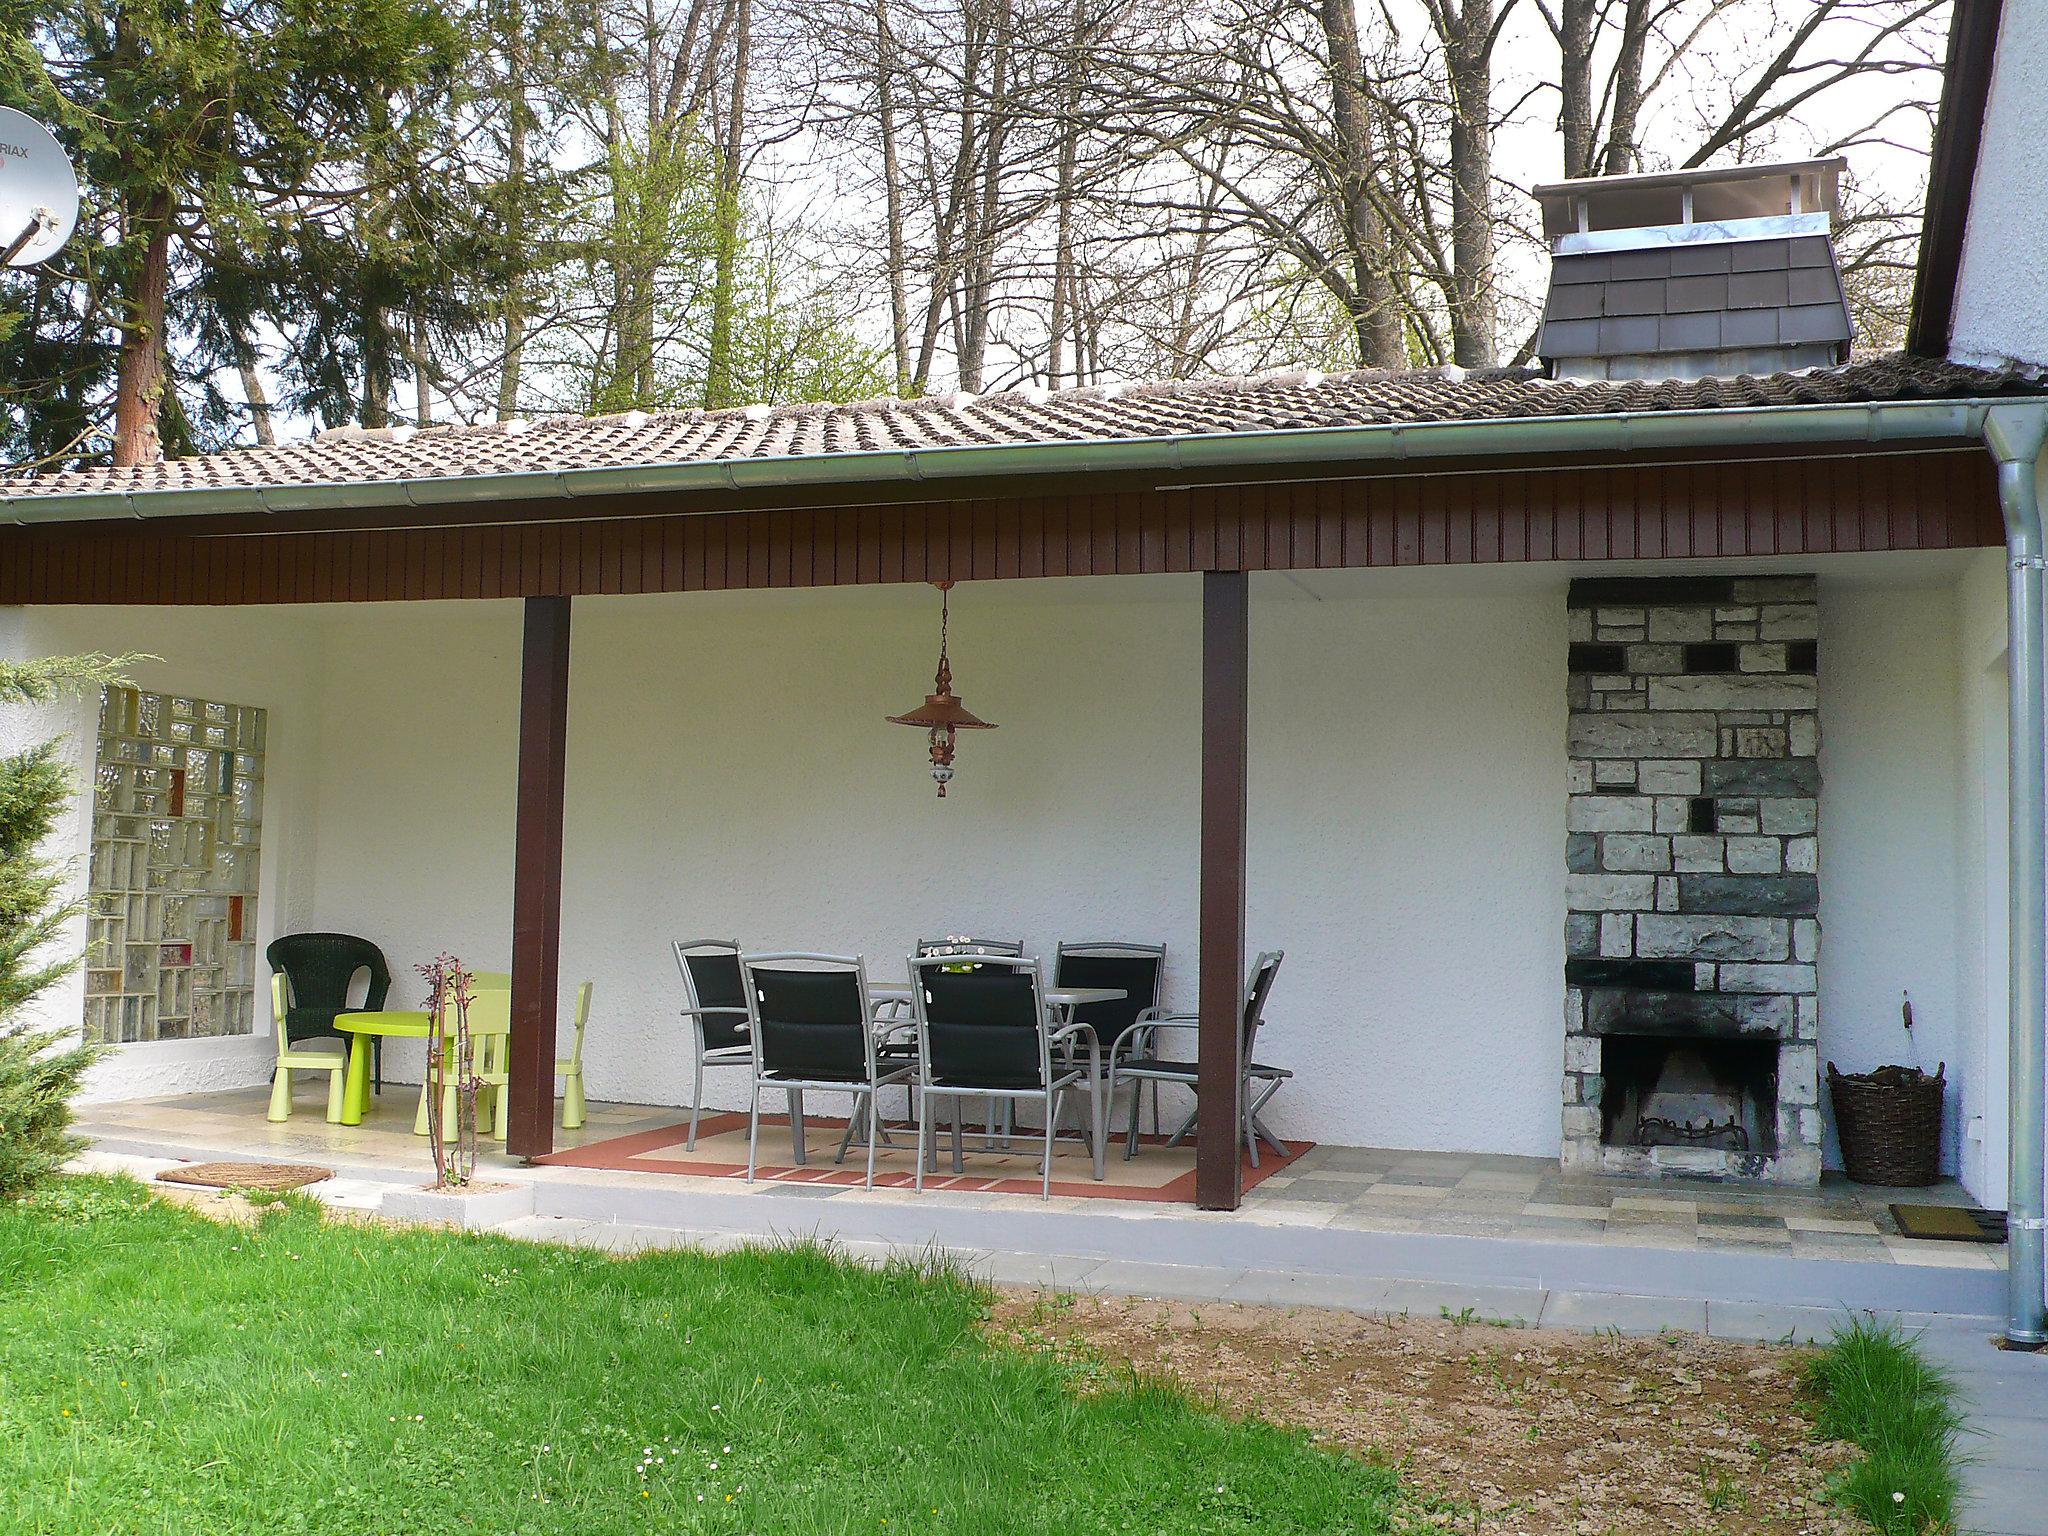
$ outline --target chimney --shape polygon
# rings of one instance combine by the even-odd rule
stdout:
[[[1846,361],[1853,333],[1830,235],[1846,160],[1837,159],[1572,180],[1535,188],[1554,262],[1536,350],[1557,377],[1600,379],[1679,379],[1792,370]]]

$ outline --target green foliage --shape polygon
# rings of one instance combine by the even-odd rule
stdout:
[[[287,337],[286,375],[309,405],[354,413],[355,400],[334,401],[336,355],[367,366],[397,370],[390,334],[394,309],[407,317],[445,291],[444,268],[464,260],[460,232],[444,216],[448,185],[434,152],[449,124],[438,109],[462,66],[461,34],[434,0],[123,0],[0,0],[0,100],[48,123],[74,159],[86,197],[77,235],[45,269],[0,280],[0,307],[26,317],[0,344],[0,455],[20,461],[91,454],[104,427],[121,339],[155,281],[162,281],[172,386],[163,394],[158,425],[171,449],[214,446],[232,425],[211,377],[260,324]],[[158,280],[145,259],[153,241],[167,243],[167,269]]]
[[[212,1536],[219,1532],[483,1531],[545,1536],[612,1536],[616,1533],[939,1533],[1086,1536],[1148,1532],[1374,1536],[1417,1510],[1390,1470],[1315,1449],[1301,1433],[1220,1418],[1159,1383],[1090,1377],[1072,1363],[984,1342],[978,1327],[987,1296],[934,1264],[851,1265],[812,1243],[717,1255],[668,1251],[625,1259],[492,1237],[323,1223],[301,1203],[265,1208],[254,1227],[209,1222],[121,1182],[65,1178],[0,1214],[0,1476],[14,1527],[53,1536]]]
[[[39,852],[74,790],[72,774],[60,756],[60,741],[45,741],[0,759],[0,1200],[16,1199],[53,1173],[72,1152],[69,1103],[96,1051],[72,1029],[35,1028],[19,1020],[25,1005],[78,965],[78,958],[57,949],[64,925],[77,913],[77,905],[60,900],[63,870]],[[63,693],[117,682],[126,659],[96,655],[0,662],[0,705],[41,703]]]
[[[18,661],[0,658],[0,706],[11,704],[42,704],[63,694],[95,690],[122,682],[126,671],[140,661],[160,659],[137,652],[116,656],[93,654],[36,658]]]
[[[741,253],[725,372],[732,403],[844,402],[878,397],[894,390],[893,369],[886,349],[861,342],[833,294],[791,289],[774,258],[772,245],[764,236],[755,236],[751,247]]]
[[[1959,1488],[1957,1444],[1963,1425],[1951,1382],[1892,1326],[1859,1320],[1837,1334],[1808,1368],[1807,1383],[1817,1402],[1817,1423],[1822,1433],[1857,1444],[1865,1455],[1834,1484],[1834,1496],[1888,1536],[1922,1536],[1955,1531]]]

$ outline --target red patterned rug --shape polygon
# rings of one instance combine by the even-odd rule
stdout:
[[[700,1122],[696,1149],[686,1150],[687,1122],[601,1141],[536,1159],[549,1165],[745,1180],[748,1117],[731,1112],[706,1114]],[[1142,1136],[1137,1157],[1125,1161],[1121,1135],[1110,1140],[1103,1182],[1093,1180],[1085,1147],[1074,1141],[1056,1143],[1052,1192],[1061,1196],[1187,1203],[1195,1198],[1195,1153],[1191,1143],[1167,1148],[1164,1136]],[[792,1161],[787,1115],[763,1116],[756,1178],[761,1182],[861,1185],[865,1177],[865,1152],[859,1147],[850,1148],[843,1164],[833,1164],[846,1119],[805,1116],[805,1167]],[[963,1174],[951,1172],[950,1133],[935,1132],[940,1170],[925,1175],[925,1188],[1039,1195],[1042,1184],[1037,1170],[1039,1144],[1030,1131],[1018,1131],[1009,1150],[977,1151],[978,1131],[969,1128]],[[911,1188],[915,1181],[915,1135],[891,1128],[896,1145],[877,1148],[875,1183],[878,1188]],[[1248,1190],[1298,1158],[1314,1144],[1295,1141],[1284,1159],[1262,1144],[1259,1167],[1243,1162],[1243,1185]]]

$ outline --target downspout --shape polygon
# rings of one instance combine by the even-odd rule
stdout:
[[[2048,433],[2048,410],[2035,404],[1993,407],[1986,415],[1983,435],[1995,461],[2008,550],[2009,828],[2009,1050],[2008,1315],[2004,1341],[2009,1348],[2037,1349],[2048,1343],[2048,1317],[2044,1317],[2044,1240],[2048,1240],[2048,1220],[2044,1218],[2044,1101],[2048,1094],[2048,883],[2048,739],[2044,739],[2044,570],[2048,562],[2036,482],[2044,440]]]

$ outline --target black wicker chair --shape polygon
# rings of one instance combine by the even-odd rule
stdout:
[[[272,970],[286,975],[292,1002],[282,1022],[288,1041],[339,1034],[335,1021],[339,1014],[356,1011],[380,1011],[384,1007],[391,980],[388,964],[379,947],[368,939],[342,933],[316,932],[283,935],[266,947],[266,959]],[[371,1036],[372,1060],[377,1091],[381,1092],[381,1036]],[[357,975],[366,972],[368,977],[362,1004],[351,1006],[348,997]]]

